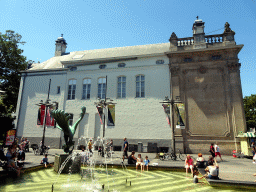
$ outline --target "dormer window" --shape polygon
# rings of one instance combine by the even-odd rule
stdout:
[[[105,69],[106,67],[106,65],[100,65],[99,68],[101,69]]]
[[[77,69],[77,67],[72,67],[71,66],[70,71],[76,71]]]
[[[156,64],[164,64],[164,60],[158,60],[157,59]]]
[[[118,67],[125,67],[127,65],[124,63],[120,63],[119,62]]]

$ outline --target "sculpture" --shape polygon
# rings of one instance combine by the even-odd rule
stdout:
[[[86,107],[82,107],[81,109],[82,111],[80,115],[80,117],[71,127],[69,124],[70,114],[66,113],[62,110],[55,110],[51,111],[51,114],[53,118],[54,118],[58,125],[57,126],[62,132],[63,130],[65,142],[64,147],[64,152],[71,154],[74,148],[74,144],[73,137],[75,133],[79,123],[80,123],[84,116],[86,111]]]

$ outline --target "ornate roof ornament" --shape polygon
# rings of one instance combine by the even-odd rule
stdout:
[[[225,28],[224,33],[226,33],[235,32],[231,30],[230,25],[227,21],[225,24]]]
[[[174,39],[178,39],[178,38],[174,32],[171,34],[170,40]]]

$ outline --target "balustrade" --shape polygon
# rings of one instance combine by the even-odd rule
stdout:
[[[193,45],[194,43],[194,38],[192,37],[188,37],[186,38],[179,38],[177,43],[179,47],[180,46]]]
[[[223,42],[223,34],[219,34],[217,35],[209,35],[205,36],[205,42],[208,43],[212,43],[210,44],[215,43]]]

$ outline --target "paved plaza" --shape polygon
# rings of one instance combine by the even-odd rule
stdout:
[[[256,164],[253,164],[251,159],[241,158],[235,158],[232,156],[222,155],[224,162],[218,161],[220,169],[219,175],[222,181],[227,181],[240,183],[247,182],[253,183],[256,179],[253,175],[256,171]],[[167,160],[162,161],[156,158],[156,153],[141,153],[143,159],[146,155],[149,157],[151,166],[156,163],[157,165],[153,167],[158,167],[184,169],[184,162],[178,159],[177,161]],[[26,153],[26,161],[24,167],[25,172],[34,168],[38,170],[38,166],[43,166],[40,163],[43,157],[42,155],[35,155],[31,148],[30,151]],[[115,166],[121,165],[121,161],[122,152],[118,151],[119,152],[115,151],[112,157],[107,158],[103,158],[98,155],[97,151],[94,151],[94,157],[98,164],[99,163],[106,161],[109,164],[117,165]],[[62,154],[64,150],[60,149],[50,149],[48,157],[50,163],[53,163],[55,158],[55,154]],[[197,154],[191,154],[192,158],[197,158]],[[1,168],[0,173],[2,177],[4,172],[3,172]],[[208,154],[203,155],[207,160]],[[78,150],[74,150],[74,152],[81,152]],[[137,158],[138,153],[134,154]],[[125,164],[127,165],[127,160],[125,160]],[[256,188],[256,181],[255,186]]]

